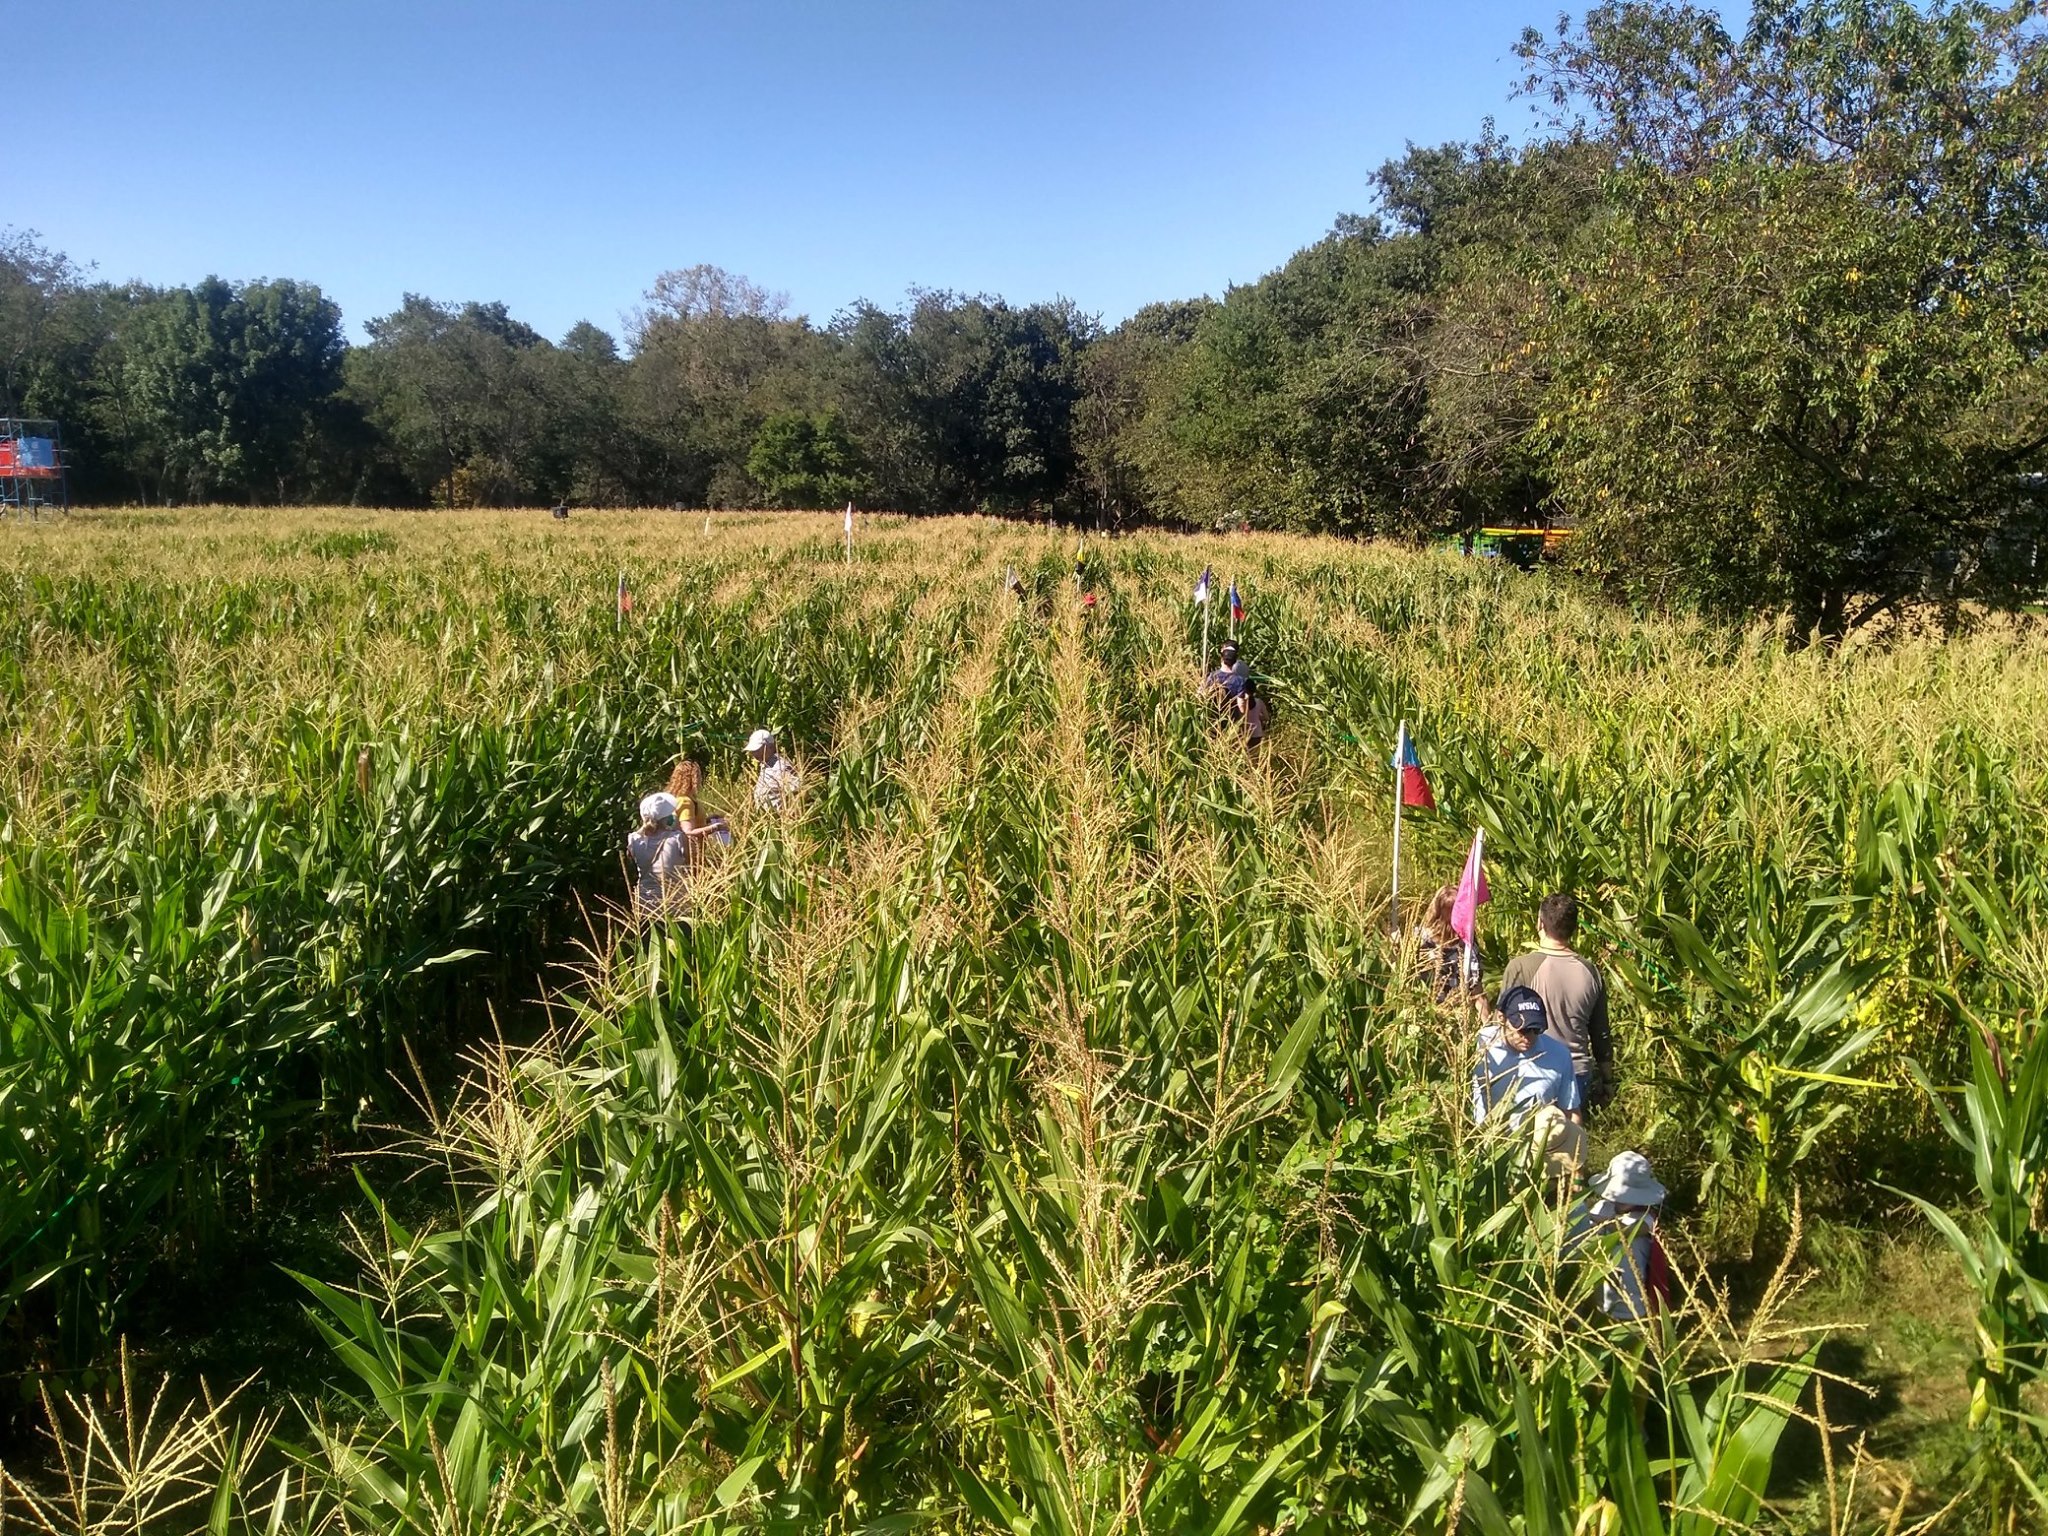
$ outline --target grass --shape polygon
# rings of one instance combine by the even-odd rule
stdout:
[[[1346,1529],[1398,1521],[1561,1536],[1584,1520],[1854,1531],[1935,1517],[1956,1483],[1973,1518],[2018,1508],[2004,1419],[1969,1427],[1975,1297],[1914,1237],[1892,1186],[1972,1215],[1973,1180],[1902,1061],[1952,1084],[1970,1070],[1953,998],[2020,1053],[2041,966],[2048,725],[2039,635],[1995,624],[1948,643],[1902,634],[1831,656],[1751,634],[1621,616],[1567,587],[1452,558],[1281,537],[1089,541],[1099,609],[1083,614],[1066,538],[985,520],[875,521],[846,565],[833,518],[763,515],[411,515],[201,509],[158,523],[87,513],[0,541],[1,882],[10,929],[6,1127],[15,1181],[9,1337],[31,1371],[107,1362],[122,1331],[179,1373],[261,1375],[235,1407],[260,1454],[190,1419],[215,1525],[285,1529]],[[1642,1146],[1676,1192],[1669,1230],[1691,1300],[1668,1332],[1630,1340],[1587,1328],[1592,1266],[1563,1252],[1557,1194],[1463,1116],[1467,1032],[1429,1006],[1386,945],[1388,747],[1408,719],[1445,811],[1409,820],[1408,891],[1454,875],[1474,825],[1488,828],[1492,975],[1550,887],[1575,887],[1614,987],[1625,1087],[1596,1151]],[[605,915],[631,804],[681,749],[708,755],[737,846],[693,892],[690,923],[635,932]],[[1209,562],[1247,595],[1246,649],[1280,704],[1274,740],[1257,756],[1212,730],[1190,677],[1201,634],[1186,593]],[[737,745],[757,723],[779,726],[807,768],[798,816],[755,814]],[[589,931],[586,962],[499,1048],[483,998],[529,996],[535,959]],[[248,1297],[240,1325],[184,1341],[156,1329],[180,1296]],[[260,1210],[300,1279],[234,1288]],[[1651,1465],[1635,1405],[1655,1397],[1677,1460]],[[1810,1429],[1817,1365],[1877,1389],[1827,1388],[1833,1436]],[[464,1061],[412,1102],[415,1056]],[[53,1406],[82,1445],[99,1410]],[[1811,1278],[1776,1267],[1795,1233]],[[2039,1150],[2011,1137],[2022,1181]]]
[[[1916,1518],[1927,1518],[1949,1501],[1965,1478],[1971,1446],[1965,1423],[1970,1399],[1968,1368],[1973,1358],[1972,1287],[1954,1255],[1930,1236],[1913,1231],[1890,1235],[1823,1226],[1808,1233],[1806,1253],[1816,1277],[1796,1313],[1804,1322],[1829,1328],[1832,1337],[1822,1363],[1861,1391],[1833,1391],[1829,1406],[1845,1442],[1861,1441],[1871,1460],[1866,1479],[1875,1505],[1904,1508]],[[1823,1469],[1817,1437],[1809,1434],[1790,1447],[1775,1492],[1812,1519],[1824,1512]]]

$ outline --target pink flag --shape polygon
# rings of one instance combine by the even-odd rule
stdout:
[[[1481,828],[1476,834],[1458,886],[1450,918],[1451,927],[1468,946],[1475,944],[1477,907],[1491,899],[1483,869],[1483,850],[1484,832]]]

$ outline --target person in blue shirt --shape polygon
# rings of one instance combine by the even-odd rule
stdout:
[[[1507,1125],[1516,1126],[1545,1104],[1568,1115],[1580,1109],[1580,1091],[1569,1046],[1546,1032],[1548,1022],[1542,998],[1530,987],[1510,987],[1499,998],[1496,1022],[1480,1030],[1479,1057],[1473,1072],[1473,1122],[1483,1124],[1498,1113],[1505,1116]]]
[[[1249,666],[1241,660],[1236,642],[1226,642],[1221,649],[1220,657],[1222,664],[1205,679],[1205,687],[1214,702],[1224,709],[1236,704],[1244,694],[1250,683]]]

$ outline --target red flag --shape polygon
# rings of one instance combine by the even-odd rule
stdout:
[[[1483,849],[1484,833],[1482,828],[1476,834],[1458,886],[1450,918],[1451,927],[1468,946],[1475,944],[1477,908],[1491,899],[1483,869]]]
[[[617,602],[617,613],[622,617],[632,612],[633,598],[628,586],[625,574],[621,571],[618,582],[616,602]]]

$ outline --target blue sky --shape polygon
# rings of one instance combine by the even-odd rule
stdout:
[[[1557,6],[1532,3],[1213,3],[1209,0],[1063,0],[1027,6],[961,3],[488,4],[438,0],[58,0],[31,25],[39,101],[9,170],[0,223],[31,228],[108,279],[300,277],[320,283],[343,307],[352,332],[412,290],[442,299],[499,299],[551,337],[586,317],[612,330],[658,271],[706,260],[747,275],[821,321],[860,296],[894,304],[912,284],[1036,300],[1061,294],[1113,322],[1150,299],[1192,296],[1256,277],[1369,201],[1368,173],[1405,143],[1471,137],[1489,114],[1519,135],[1530,109],[1509,96],[1520,27],[1553,21]]]

